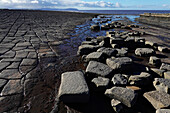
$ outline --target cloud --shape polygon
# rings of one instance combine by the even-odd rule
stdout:
[[[92,1],[88,2],[83,0],[0,0],[0,8],[6,7],[7,8],[16,8],[20,7],[25,8],[41,8],[39,7],[44,8],[51,8],[64,7],[62,8],[67,7],[78,7],[95,8],[119,8],[122,6],[118,3],[114,4],[114,3],[102,1]],[[5,2],[5,6],[4,4]],[[34,6],[31,6],[32,5]]]
[[[170,10],[170,5],[168,4],[163,4],[162,6],[166,8],[169,8]]]
[[[116,8],[121,8],[123,6],[121,4],[117,2],[115,5]]]

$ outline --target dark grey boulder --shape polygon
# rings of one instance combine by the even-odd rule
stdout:
[[[132,63],[133,63],[131,58],[127,57],[121,57],[119,58],[113,58],[115,59],[110,58],[106,59],[106,64],[110,67],[115,70],[123,71],[128,70],[131,68]]]
[[[103,62],[104,61],[106,57],[105,58],[106,55],[102,52],[93,52],[89,54],[88,54],[85,59],[86,59],[87,62],[94,60],[93,61]]]
[[[119,101],[128,107],[132,107],[135,103],[137,98],[137,95],[133,90],[121,87],[112,87],[111,89],[107,89],[105,93],[105,95],[111,98],[111,99],[115,99]]]
[[[161,67],[159,68],[162,70],[170,71],[170,64],[166,63],[162,63]]]
[[[113,78],[112,79],[112,83],[115,85],[126,85],[128,82],[128,76],[123,74],[115,74]]]
[[[92,79],[92,81],[95,85],[97,89],[95,90],[100,91],[105,91],[109,84],[109,81],[111,81],[107,78],[101,77],[96,78]]]
[[[144,97],[152,104],[155,109],[159,109],[169,107],[170,105],[170,95],[164,92],[155,91],[152,91],[144,93]]]
[[[133,75],[129,77],[129,84],[133,85],[142,86],[146,86],[151,83],[151,78],[152,78],[150,74],[145,72],[143,72],[139,75]]]
[[[155,78],[153,84],[157,91],[163,91],[167,93],[170,93],[170,79],[159,78]]]
[[[88,45],[83,45],[79,46],[77,53],[77,54],[83,56],[81,55],[86,55],[92,52],[95,52],[99,47],[100,46]]]
[[[155,51],[153,49],[149,48],[137,48],[135,51],[135,55],[140,56],[151,56],[155,54]]]
[[[106,56],[107,54],[107,57],[117,56],[115,55],[118,53],[116,49],[111,48],[107,48],[103,47],[101,49],[100,47],[97,51],[97,52],[101,52],[105,54]]]
[[[76,71],[72,72],[66,72],[61,75],[61,82],[58,94],[59,99],[65,103],[84,103],[88,102],[89,98],[89,90],[85,80],[84,75],[81,71]]]
[[[86,73],[91,74],[89,75],[93,75],[105,77],[110,77],[112,75],[113,71],[114,70],[105,64],[98,62],[94,61],[90,61],[86,69]]]

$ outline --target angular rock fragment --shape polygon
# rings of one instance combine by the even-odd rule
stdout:
[[[128,82],[127,77],[128,79],[127,75],[121,74],[115,74],[113,78],[112,79],[113,84],[116,85],[126,85]]]
[[[95,52],[99,47],[100,46],[87,45],[83,45],[79,46],[79,48],[77,54],[83,56],[81,55],[86,55],[92,52]]]
[[[100,30],[100,26],[98,25],[92,25],[91,28],[91,30],[97,31]]]
[[[163,77],[163,75],[165,71],[166,70],[163,70],[155,68],[151,68],[151,69],[153,72],[161,77]]]
[[[147,86],[149,83],[150,85],[151,79],[152,78],[150,74],[145,72],[143,72],[139,75],[133,75],[129,77],[129,83],[132,85],[143,86]]]
[[[170,79],[170,71],[166,71],[168,72],[164,72],[164,78],[166,79]]]
[[[132,107],[135,103],[137,98],[137,95],[133,90],[121,87],[112,87],[111,89],[107,89],[105,93],[105,95],[113,99],[119,100],[119,101],[128,107]]]
[[[96,86],[98,91],[105,91],[109,84],[109,81],[111,81],[107,78],[101,77],[96,78],[92,79],[92,81],[95,85]]]
[[[120,101],[113,99],[111,101],[111,105],[116,113],[119,113],[123,108],[122,103]]]
[[[131,68],[132,63],[132,59],[128,57],[119,57],[121,58],[116,58],[114,59],[110,58],[106,59],[106,64],[110,67],[115,70],[123,71],[128,70]]]
[[[159,68],[162,70],[170,71],[170,64],[166,63],[162,63],[161,67]]]
[[[84,75],[81,71],[75,71],[73,72],[66,72],[61,75],[61,84],[60,86],[58,95],[59,99],[65,103],[84,103],[88,102],[89,98],[89,90],[85,80]]]
[[[128,51],[123,48],[119,49],[115,49],[119,52],[115,55],[118,57],[122,57],[127,56],[128,52]]]
[[[170,113],[170,109],[159,109],[155,111],[157,112],[155,113]]]
[[[7,80],[3,79],[0,79],[0,90],[7,82]]]
[[[103,48],[99,48],[97,51],[97,52],[101,52],[107,55],[107,57],[116,56],[117,52],[117,50],[112,48],[108,48],[102,47]]]
[[[112,69],[108,66],[102,63],[94,61],[90,61],[86,69],[86,73],[87,73],[91,75],[95,75],[105,77],[110,77],[112,75],[113,71],[113,69]]]
[[[159,46],[158,45],[158,50],[161,52],[169,52],[169,49],[167,47]]]
[[[153,49],[149,48],[137,48],[135,51],[135,55],[140,56],[150,56],[155,54],[155,51]]]
[[[157,91],[162,91],[168,93],[170,93],[170,79],[159,78],[155,78],[154,82],[153,83],[153,84]]]
[[[161,60],[155,56],[151,56],[149,60],[149,64],[156,66],[159,66],[161,64]]]
[[[105,54],[102,52],[93,52],[89,54],[88,54],[85,59],[86,59],[87,62],[94,60],[93,61],[103,62],[105,59]]]
[[[152,91],[144,93],[144,97],[152,104],[155,109],[159,109],[163,108],[168,107],[170,106],[170,95],[164,92],[155,91]]]

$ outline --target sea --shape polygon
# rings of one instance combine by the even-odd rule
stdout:
[[[122,15],[137,15],[145,13],[170,13],[170,10],[79,10],[79,12],[88,13],[92,13],[103,14],[107,14]]]

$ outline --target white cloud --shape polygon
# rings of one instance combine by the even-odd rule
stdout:
[[[32,3],[36,4],[34,3],[38,4],[40,2],[36,0],[34,0],[30,2]]]
[[[122,7],[120,3],[117,2],[115,5],[116,8],[118,8]]]

